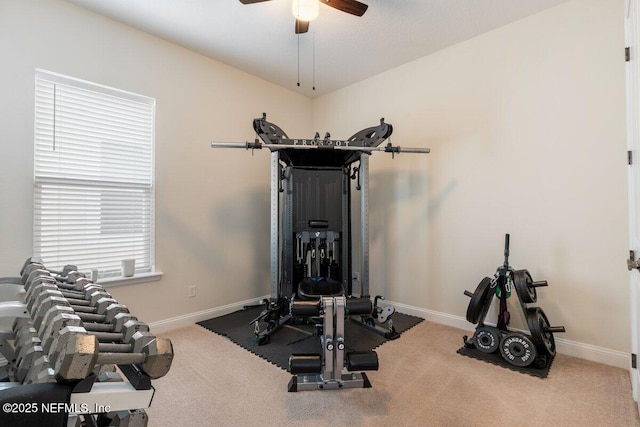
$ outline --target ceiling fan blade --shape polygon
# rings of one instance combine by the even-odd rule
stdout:
[[[300,34],[308,32],[309,26],[309,21],[304,21],[296,19],[295,26],[295,32],[296,34]]]
[[[243,4],[251,4],[260,2],[269,1],[271,0],[238,0]]]
[[[369,6],[356,0],[319,0],[326,5],[347,13],[358,16],[362,16],[366,11]]]

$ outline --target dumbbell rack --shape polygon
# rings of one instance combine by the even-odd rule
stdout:
[[[70,265],[57,272],[46,269],[40,258],[30,258],[25,261],[18,278],[0,278],[0,318],[14,318],[12,330],[0,331],[0,352],[7,363],[0,367],[0,403],[28,407],[32,411],[0,412],[0,425],[90,426],[132,425],[147,426],[148,418],[144,409],[150,406],[154,391],[150,380],[165,375],[169,370],[173,356],[171,341],[150,335],[148,326],[130,313],[126,306],[120,304],[100,285],[92,282]]]
[[[549,286],[546,281],[534,281],[527,269],[515,270],[509,265],[509,234],[505,235],[504,264],[496,269],[493,278],[487,277],[483,278],[473,293],[465,290],[464,294],[471,298],[466,313],[466,320],[477,326],[471,338],[463,336],[464,346],[459,352],[466,355],[496,362],[501,360],[493,355],[499,354],[503,362],[517,370],[534,369],[548,369],[556,353],[554,333],[565,332],[564,326],[551,326],[542,308],[529,305],[537,302],[537,288]],[[515,290],[530,333],[509,329],[510,317],[506,301]],[[499,306],[497,324],[494,326],[486,324],[485,320],[491,306],[494,295],[499,299]]]

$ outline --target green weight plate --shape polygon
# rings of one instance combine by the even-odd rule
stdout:
[[[546,353],[551,356],[554,356],[556,352],[556,348],[553,333],[548,330],[550,326],[548,319],[542,309],[538,307],[530,307],[526,309],[525,317],[526,315],[527,324],[530,330],[532,339],[540,353]]]
[[[475,324],[479,322],[482,313],[485,306],[490,303],[492,295],[491,290],[491,278],[485,277],[479,284],[472,296],[467,309],[466,318],[470,323]]]
[[[500,344],[501,338],[501,333],[496,327],[486,326],[481,327],[477,328],[475,333],[473,337],[473,341],[475,348],[484,353],[492,353],[498,350]]]
[[[506,334],[502,339],[500,343],[500,351],[503,359],[514,366],[525,367],[533,363],[537,356],[537,352],[536,347],[529,337],[520,333],[512,332]]]
[[[535,303],[537,300],[537,295],[536,288],[532,285],[533,281],[529,273],[526,269],[524,270],[516,270],[513,275],[513,282],[518,296],[523,303]]]

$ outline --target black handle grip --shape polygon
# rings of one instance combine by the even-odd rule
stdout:
[[[511,235],[507,234],[505,236],[505,240],[504,259],[504,266],[507,267],[508,267],[509,249],[509,244],[510,236]]]
[[[471,292],[467,290],[464,291],[464,295],[465,295],[469,297],[473,297],[474,294]]]
[[[546,281],[534,281],[536,282],[532,282],[530,286],[535,287],[543,287],[548,286],[548,282]]]
[[[551,326],[544,329],[548,332],[557,333],[562,333],[566,332],[565,327],[563,326],[559,326],[551,327]]]
[[[329,224],[329,222],[325,220],[309,220],[308,222],[308,226],[311,228],[328,228]]]

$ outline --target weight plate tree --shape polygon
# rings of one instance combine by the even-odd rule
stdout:
[[[505,235],[504,264],[496,269],[493,278],[484,277],[474,292],[463,291],[470,299],[465,318],[472,324],[478,324],[472,338],[464,337],[465,347],[487,354],[499,352],[503,359],[511,365],[519,367],[547,367],[556,353],[554,332],[566,332],[563,326],[551,327],[545,312],[539,307],[527,306],[537,302],[537,287],[549,286],[546,281],[534,281],[527,269],[515,270],[509,265],[509,234]],[[509,325],[511,316],[507,308],[507,300],[515,290],[530,334],[510,330]],[[493,299],[494,294],[499,301],[498,319],[495,327],[484,323]]]

